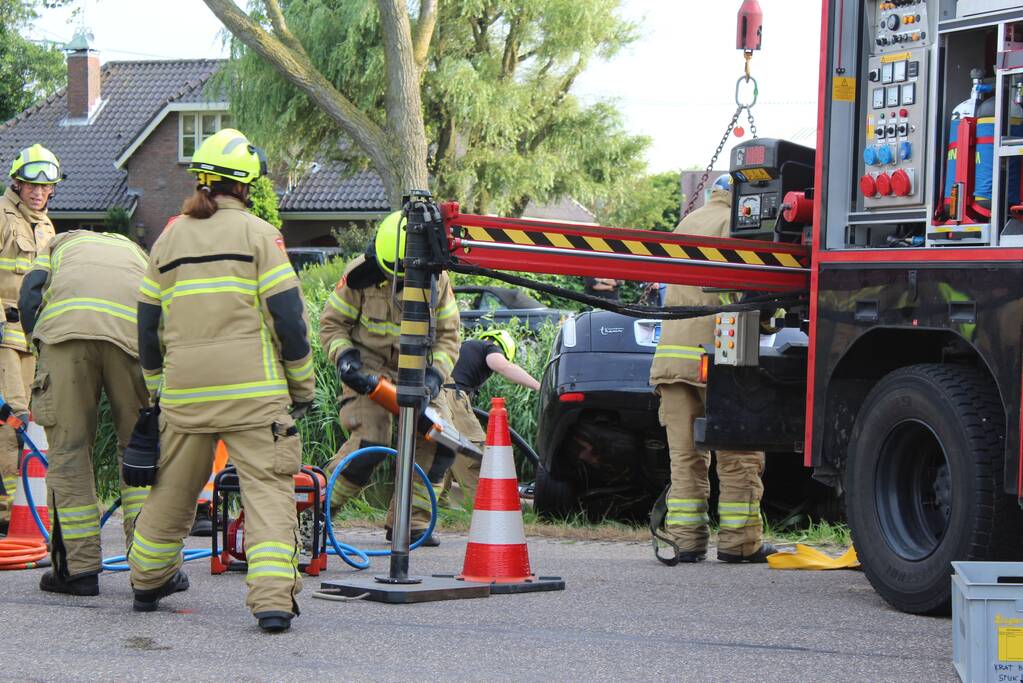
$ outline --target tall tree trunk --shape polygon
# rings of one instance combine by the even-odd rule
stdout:
[[[263,0],[273,31],[269,31],[238,8],[234,0],[203,0],[234,37],[269,63],[286,79],[312,99],[345,133],[368,158],[384,183],[390,205],[396,208],[409,189],[428,189],[427,147],[420,92],[420,67],[417,63],[417,55],[425,64],[425,57],[435,25],[436,3],[428,0],[421,9],[416,37],[417,54],[414,47],[407,7],[403,0],[378,0],[379,4],[387,67],[386,124],[383,129],[333,85],[312,62],[302,45],[287,27],[278,0]]]
[[[396,205],[409,190],[428,189],[427,146],[422,107],[419,75],[412,44],[410,20],[404,0],[378,0],[387,72],[386,106],[386,125],[395,186],[388,188],[392,205]]]

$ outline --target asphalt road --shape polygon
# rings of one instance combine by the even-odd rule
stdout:
[[[103,574],[99,598],[74,598],[38,592],[39,570],[0,573],[0,681],[220,681],[433,680],[456,681],[606,681],[648,679],[692,681],[954,681],[949,620],[902,615],[882,603],[860,572],[782,572],[762,566],[731,566],[712,561],[670,568],[658,564],[645,544],[533,540],[529,547],[534,572],[560,575],[568,582],[566,591],[411,605],[389,605],[360,601],[341,603],[311,599],[320,579],[307,578],[300,600],[302,614],[288,634],[261,634],[244,605],[245,586],[242,574],[211,576],[207,559],[188,563],[191,591],[165,599],[157,613],[133,614],[127,575]],[[461,568],[466,538],[443,534],[441,547],[413,552],[413,573],[455,573]],[[352,577],[356,573],[333,557],[325,579]],[[347,536],[361,545],[382,545],[382,534],[363,531]],[[119,551],[118,533],[108,526],[103,535],[108,548]],[[375,570],[385,573],[386,559],[376,559]],[[206,547],[204,540],[191,539],[190,546]]]

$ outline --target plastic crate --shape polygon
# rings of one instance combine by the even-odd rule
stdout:
[[[960,678],[966,683],[987,682],[1009,683],[1023,680],[1023,563],[1007,562],[953,562],[952,597],[953,663]]]

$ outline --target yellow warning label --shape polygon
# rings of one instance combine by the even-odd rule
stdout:
[[[873,140],[875,137],[875,132],[874,119],[873,115],[868,115],[867,118],[866,132],[866,136],[868,140]]]
[[[854,102],[856,95],[856,80],[852,77],[835,77],[833,80],[833,90],[832,97],[834,101]]]
[[[883,64],[888,63],[892,63],[900,61],[909,60],[912,56],[910,52],[899,53],[889,54],[881,56],[880,62]]]
[[[998,661],[1023,661],[1023,628],[1019,627],[1002,626],[998,628]]]
[[[772,178],[768,171],[762,168],[753,168],[749,169],[744,169],[740,172],[750,181],[770,181]]]

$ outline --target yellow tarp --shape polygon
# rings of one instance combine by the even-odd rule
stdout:
[[[854,569],[860,567],[854,547],[850,546],[841,556],[834,558],[809,546],[797,543],[795,552],[781,552],[770,555],[767,559],[769,566],[773,569],[830,570],[841,569]]]

